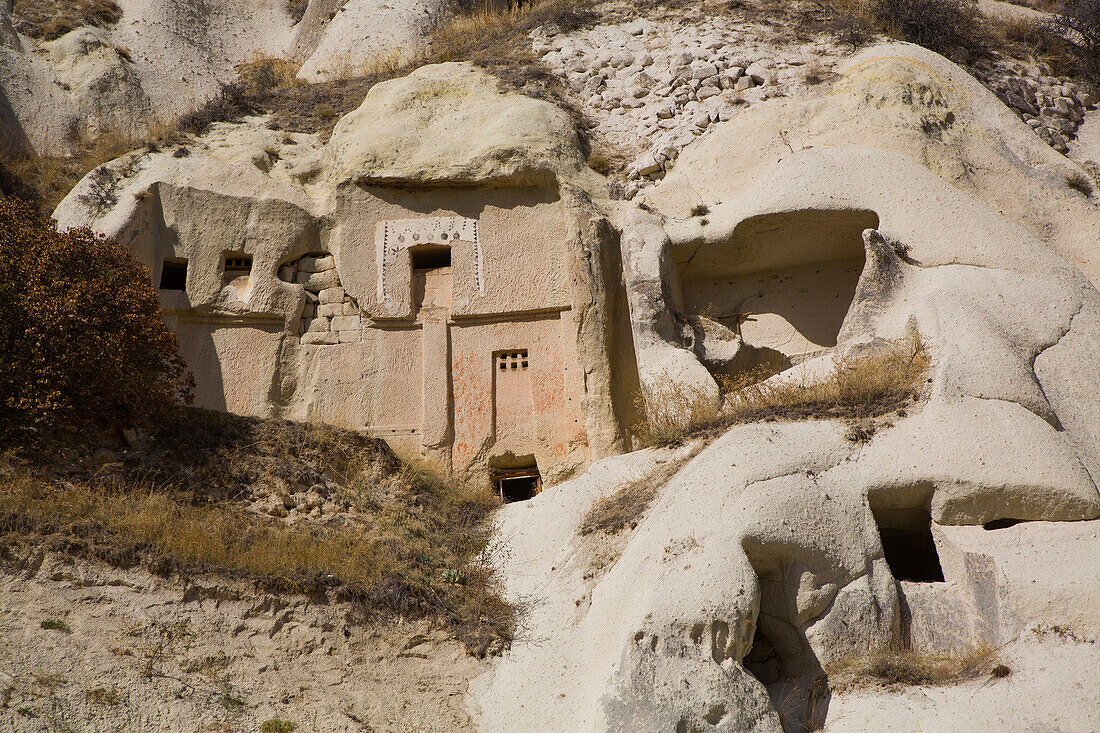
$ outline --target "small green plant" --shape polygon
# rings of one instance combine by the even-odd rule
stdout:
[[[693,217],[699,217],[706,216],[710,211],[709,206],[705,204],[697,204],[691,209],[690,214]]]
[[[109,688],[99,687],[86,692],[86,698],[93,704],[105,706],[115,706],[121,703],[121,698],[116,688]]]
[[[466,580],[465,576],[461,569],[453,568],[448,568],[441,571],[440,574],[441,579],[446,583],[452,585],[461,585],[465,584]]]
[[[55,630],[67,633],[71,633],[71,629],[68,624],[63,621],[55,619],[47,619],[42,621],[40,625],[43,630]]]
[[[288,720],[273,718],[265,721],[260,725],[260,733],[290,733],[296,729],[296,724]]]
[[[224,693],[220,699],[220,703],[223,708],[227,710],[234,711],[244,708],[247,704],[245,700],[229,693]]]

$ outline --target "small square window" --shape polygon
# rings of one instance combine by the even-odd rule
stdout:
[[[225,274],[228,279],[242,275],[249,275],[252,267],[252,257],[245,255],[236,255],[232,256],[226,256],[224,270]]]
[[[159,286],[161,290],[171,290],[182,291],[186,290],[187,264],[187,259],[165,259],[162,264],[162,267]]]
[[[528,368],[528,353],[526,349],[519,351],[503,352],[495,355],[498,367],[500,371],[515,370],[522,370]]]

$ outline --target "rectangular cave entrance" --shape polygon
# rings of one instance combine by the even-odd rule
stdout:
[[[683,313],[705,315],[741,335],[748,346],[777,352],[794,364],[834,347],[843,321],[851,305],[865,260],[862,231],[878,227],[878,216],[871,211],[804,210],[752,217],[737,225],[730,241],[677,248],[673,253],[674,270],[678,279],[679,308]]]
[[[412,293],[414,312],[418,314],[423,310],[426,314],[449,313],[452,293],[451,280],[451,250],[450,246],[434,245],[422,245],[409,250],[412,269]]]
[[[532,463],[527,466],[507,469],[503,468],[494,469],[489,475],[501,498],[506,503],[526,500],[535,496],[542,488],[541,476],[536,465]]]
[[[187,271],[188,263],[186,259],[165,259],[162,264],[159,288],[162,290],[171,290],[184,291],[186,288]]]
[[[893,509],[873,511],[887,563],[896,580],[923,583],[944,582],[944,575],[931,530],[931,518],[927,509]]]

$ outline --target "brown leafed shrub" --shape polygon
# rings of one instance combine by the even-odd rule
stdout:
[[[957,57],[961,51],[965,55],[983,51],[988,44],[989,36],[985,18],[979,9],[976,0],[871,0],[868,10],[873,20],[890,35],[925,47],[942,54]]]
[[[30,439],[91,428],[138,423],[189,396],[189,385],[175,337],[161,318],[159,300],[151,285],[148,271],[121,245],[84,229],[59,233],[52,222],[38,215],[26,202],[0,197],[0,433]]]

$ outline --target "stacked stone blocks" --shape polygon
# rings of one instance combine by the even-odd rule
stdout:
[[[300,343],[307,345],[331,345],[345,343],[356,343],[362,340],[362,321],[360,309],[354,299],[347,294],[341,284],[333,256],[324,252],[302,257],[281,267],[279,273],[280,279],[303,286],[307,300],[300,319]]]

